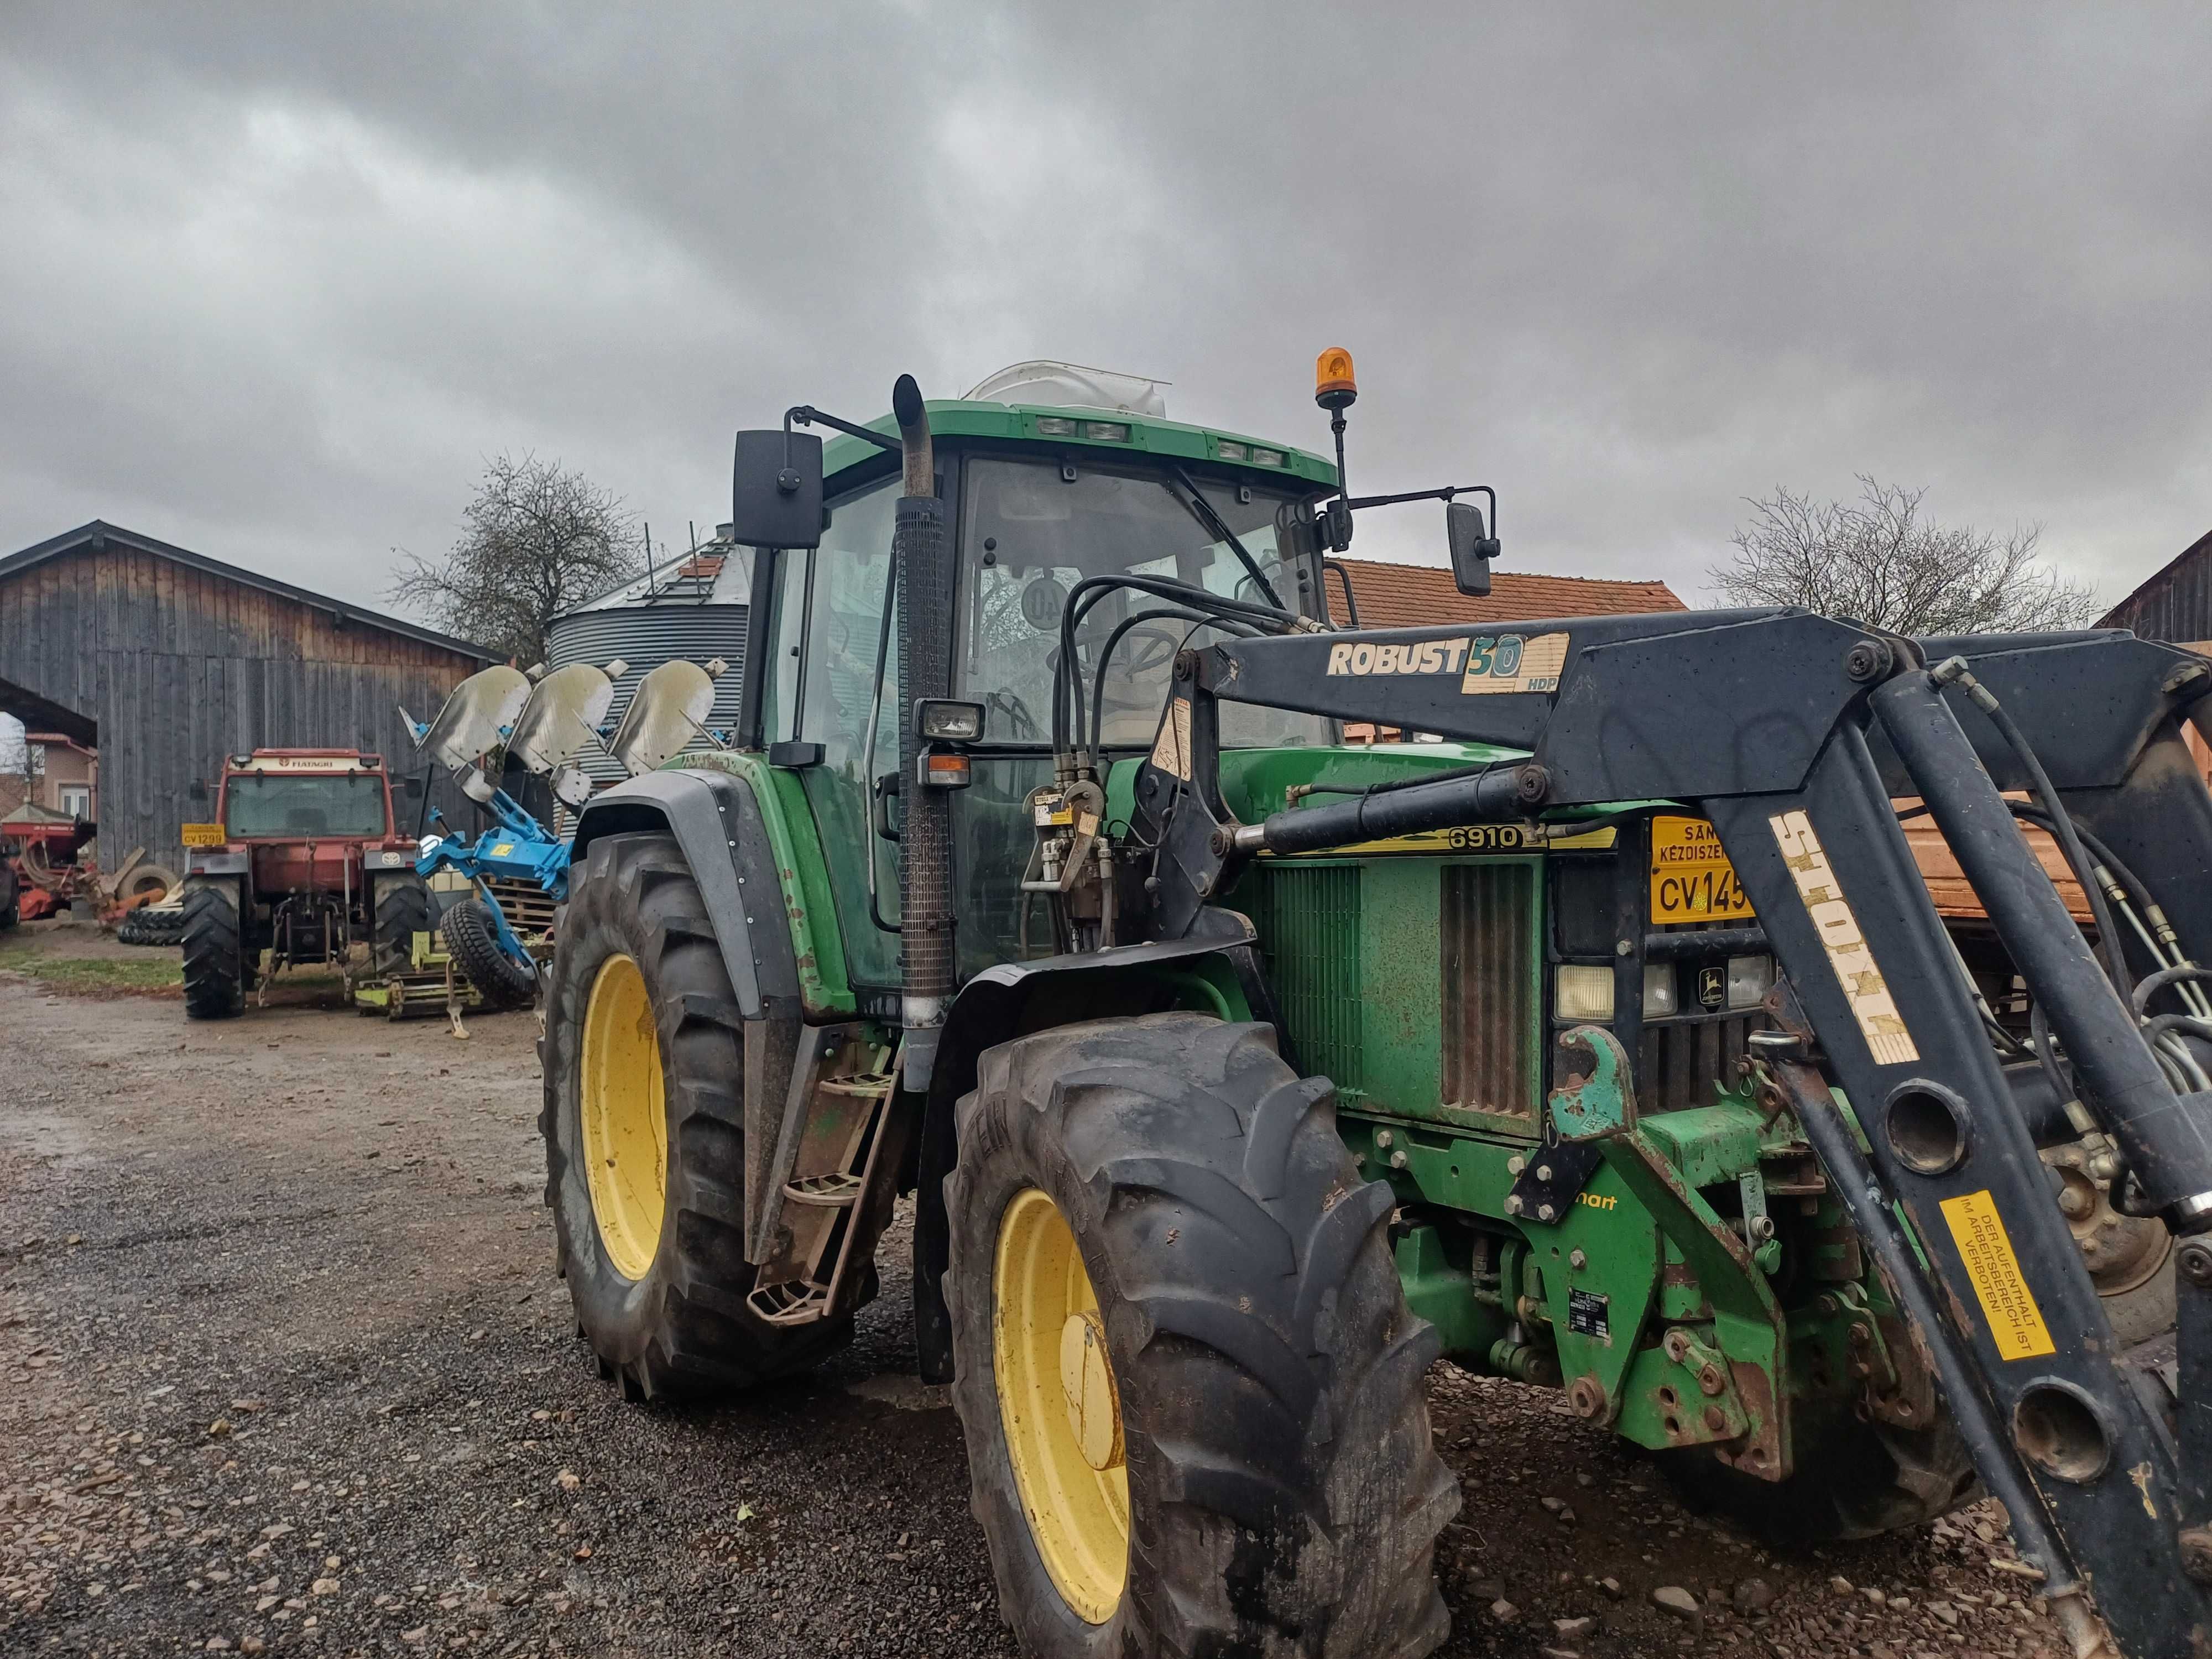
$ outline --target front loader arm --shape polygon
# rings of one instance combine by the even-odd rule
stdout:
[[[1772,946],[1806,1026],[1773,1062],[1803,1101],[1839,1085],[1872,1147],[1864,1166],[1848,1136],[1826,1138],[1828,1175],[1872,1228],[1906,1225],[1918,1250],[1890,1252],[1925,1280],[1908,1289],[1987,1486],[2007,1498],[2018,1540],[2084,1652],[2096,1639],[2083,1588],[2127,1654],[2177,1658],[2212,1648],[2212,1469],[2197,1466],[2192,1413],[2212,1407],[2203,1332],[2212,1295],[2189,1271],[2212,1223],[2212,1092],[2178,1091],[2022,836],[2001,790],[2022,785],[2023,761],[1918,643],[1791,610],[1536,622],[1469,632],[1414,629],[1236,640],[1185,654],[1156,748],[1139,775],[1133,831],[1157,847],[1152,927],[1170,938],[1257,851],[1353,841],[1377,811],[1403,829],[1527,817],[1552,807],[1662,799],[1692,802],[1712,821]],[[2212,679],[2191,653],[2114,633],[1956,641],[1972,674],[2012,714],[2066,805],[2151,890],[2186,947],[2212,946],[2212,800],[2181,746],[2179,720],[2205,713]],[[1924,800],[2075,1069],[2085,1105],[2118,1146],[2139,1200],[2181,1236],[2180,1441],[2125,1378],[2113,1337],[1891,804],[1897,794]],[[1215,698],[1265,704],[1526,749],[1530,761],[1239,825],[1216,787]]]

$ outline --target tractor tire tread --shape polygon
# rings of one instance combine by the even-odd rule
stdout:
[[[447,947],[457,967],[492,1009],[500,1010],[526,1006],[534,1000],[538,982],[536,973],[515,963],[499,945],[485,900],[465,896],[445,911],[441,923]]]
[[[434,927],[429,891],[419,878],[402,877],[377,883],[372,920],[372,960],[374,974],[386,978],[408,972],[412,961],[413,934],[431,932]]]
[[[770,1326],[749,1304],[756,1269],[744,1257],[743,1024],[703,899],[672,837],[634,832],[593,841],[574,872],[548,981],[541,1133],[547,1154],[546,1201],[555,1212],[557,1266],[568,1281],[581,1332],[602,1365],[645,1398],[732,1393],[808,1369],[851,1340],[851,1316],[794,1327]],[[602,963],[618,951],[637,960],[655,1006],[671,1130],[662,1243],[653,1268],[623,1297],[609,1296],[608,1273],[583,1177],[573,1161],[581,1026],[592,982]]]
[[[116,938],[118,943],[132,945],[174,948],[180,945],[184,929],[183,910],[141,907],[130,911],[117,927]]]
[[[946,1188],[954,1233],[945,1286],[957,1338],[953,1399],[968,1438],[975,1513],[988,1540],[1003,1611],[1027,1647],[1048,1655],[1297,1655],[1304,1659],[1429,1653],[1449,1630],[1433,1571],[1434,1540],[1459,1505],[1457,1485],[1433,1448],[1421,1379],[1441,1348],[1435,1330],[1407,1311],[1386,1233],[1389,1189],[1362,1180],[1335,1129],[1334,1086],[1294,1075],[1276,1053],[1271,1028],[1188,1013],[1081,1024],[1014,1040],[981,1056],[975,1090],[958,1103],[959,1160]],[[1099,1297],[1124,1405],[1131,1504],[1130,1579],[1120,1608],[1106,1626],[1079,1626],[1043,1571],[1012,1482],[992,1368],[993,1273],[998,1217],[1020,1182],[1044,1187],[1067,1215]]]
[[[204,1020],[238,1017],[244,1011],[246,974],[241,937],[242,918],[240,905],[233,901],[238,884],[225,878],[186,879],[180,930],[185,1006],[188,1018]]]
[[[1662,1454],[1661,1464],[1687,1507],[1733,1520],[1761,1537],[1796,1548],[1864,1538],[1922,1526],[1982,1496],[1968,1447],[1947,1415],[1923,1429],[1906,1429],[1844,1417],[1797,1440],[1793,1472],[1779,1483],[1758,1479],[1723,1466],[1703,1448]]]

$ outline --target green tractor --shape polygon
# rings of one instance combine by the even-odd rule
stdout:
[[[1440,500],[1460,586],[1486,592],[1497,504],[1480,486],[1354,498],[1342,483],[1350,358],[1325,353],[1318,375],[1336,459],[1110,406],[923,399],[902,378],[890,419],[859,426],[804,406],[736,443],[736,539],[759,548],[739,738],[597,795],[582,813],[548,996],[544,1129],[563,1271],[601,1370],[637,1396],[740,1389],[804,1368],[848,1339],[896,1198],[914,1194],[915,1319],[924,1377],[951,1385],[1006,1621],[1036,1655],[1419,1655],[1446,1634],[1432,1546],[1460,1499],[1431,1443],[1422,1376],[1435,1358],[1562,1390],[1575,1413],[1650,1450],[1692,1498],[1778,1540],[1844,1538],[1920,1523],[1985,1490],[1999,1498],[2077,1650],[2182,1656],[2206,1639],[2212,1437],[2182,1409],[2212,1340],[2212,1012],[2191,951],[2212,938],[2212,804],[2181,740],[2212,680],[2189,653],[2112,633],[1920,641],[1785,609],[1361,631],[1332,627],[1323,591],[1360,512]],[[1985,908],[1973,929],[1940,921],[1899,827],[1899,798],[1932,816]],[[2055,835],[2094,903],[2095,927],[2075,925],[2021,827]],[[1443,740],[1347,746],[1348,720]]]

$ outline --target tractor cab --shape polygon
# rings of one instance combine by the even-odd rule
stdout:
[[[1323,548],[1316,508],[1335,488],[1336,469],[1321,456],[1245,435],[1171,422],[1156,412],[971,399],[927,403],[938,489],[951,534],[951,698],[981,707],[981,736],[963,743],[969,781],[951,798],[960,973],[1052,948],[1044,908],[1024,902],[1018,883],[1035,836],[1024,804],[1053,775],[1054,684],[1063,652],[1072,649],[1085,687],[1083,743],[1105,763],[1140,755],[1153,744],[1176,653],[1224,636],[1219,623],[1129,587],[1109,591],[1062,636],[1067,600],[1102,577],[1157,576],[1325,622]],[[819,446],[823,494],[817,546],[761,549],[755,568],[753,647],[747,656],[743,735],[804,797],[828,854],[836,926],[855,994],[888,1009],[899,988],[897,842],[901,793],[900,604],[891,577],[894,509],[902,489],[896,428],[888,417],[829,441],[790,433],[794,447]],[[1335,722],[1285,711],[1240,707],[1224,723],[1224,743],[1241,746],[1317,746],[1335,741]]]

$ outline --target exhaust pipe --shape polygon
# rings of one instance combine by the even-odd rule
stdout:
[[[893,543],[901,601],[898,709],[902,817],[899,846],[902,883],[902,1024],[905,1028],[904,1086],[926,1089],[933,1073],[938,1039],[954,984],[949,792],[917,785],[917,769],[922,748],[914,714],[918,699],[950,696],[952,574],[944,503],[937,495],[932,440],[923,398],[913,376],[902,374],[892,391],[892,406],[900,431],[904,492],[896,505]]]

